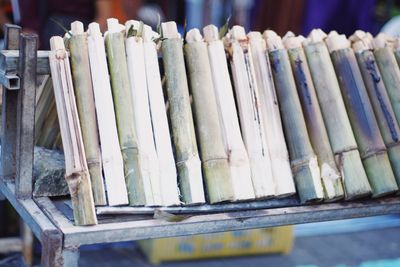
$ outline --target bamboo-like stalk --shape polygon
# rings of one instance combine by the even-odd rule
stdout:
[[[290,160],[295,182],[300,199],[302,203],[319,201],[324,198],[324,194],[321,181],[320,170],[318,164],[317,158],[311,145],[299,98],[296,90],[296,86],[291,68],[287,51],[284,48],[281,38],[275,32],[267,30],[264,35],[269,53],[274,81],[280,106],[281,113],[285,135],[289,151]]]
[[[205,41],[208,43],[208,53],[211,69],[215,96],[217,104],[217,109],[226,152],[230,168],[230,172],[235,198],[239,200],[255,199],[254,190],[252,185],[250,165],[245,146],[241,135],[237,112],[227,62],[223,44],[219,37],[219,33],[217,27],[213,25],[209,25],[203,29]]]
[[[141,36],[135,35],[136,36],[127,36],[125,43],[126,52],[133,108],[133,112],[138,145],[139,149],[140,166],[143,176],[149,179],[152,193],[152,200],[147,203],[149,205],[162,205],[160,174],[158,158],[155,146],[150,111],[145,68],[143,44],[143,40]],[[127,33],[131,29],[135,30],[141,35],[140,30],[140,22],[138,21],[131,20],[126,22],[126,29]]]
[[[250,32],[248,36],[251,49],[254,66],[257,85],[259,89],[259,100],[261,113],[264,123],[264,131],[266,135],[266,140],[271,160],[273,176],[275,185],[276,195],[280,197],[288,196],[296,193],[295,186],[289,160],[288,150],[287,149],[282,126],[281,117],[279,111],[278,101],[275,90],[268,53],[266,49],[266,44],[260,32]]]
[[[50,40],[51,50],[49,56],[50,66],[53,83],[55,97],[58,116],[59,119],[65,158],[66,173],[65,177],[69,187],[73,208],[74,217],[76,225],[90,225],[97,224],[95,209],[89,171],[87,166],[85,153],[76,103],[68,56],[61,37],[52,37]]]
[[[93,85],[93,89],[100,142],[102,162],[105,183],[107,190],[108,205],[113,206],[115,205],[128,204],[128,196],[125,182],[123,160],[119,144],[117,127],[114,112],[114,108],[105,50],[104,39],[100,31],[99,24],[95,23],[90,23],[88,31],[88,51],[89,55],[91,76]]]
[[[326,41],[339,82],[343,98],[360,152],[364,167],[373,192],[373,197],[378,197],[392,193],[398,190],[394,175],[390,165],[385,145],[379,131],[379,128],[365,87],[362,78],[353,50],[350,48],[350,44],[344,35],[330,34]]]
[[[145,25],[143,31],[143,44],[145,63],[146,75],[150,109],[153,128],[154,138],[160,168],[161,190],[162,202],[164,206],[176,205],[180,204],[176,167],[173,153],[165,104],[161,81],[156,45],[153,39],[158,37],[151,29],[151,27]]]
[[[105,191],[102,174],[102,167],[98,133],[93,92],[93,87],[91,78],[87,42],[87,36],[83,30],[83,23],[76,21],[71,24],[71,31],[73,35],[69,40],[69,45],[71,61],[71,66],[78,111],[81,124],[82,134],[86,154],[86,158],[92,183],[93,196],[96,205],[106,205],[107,201],[105,195]],[[115,204],[127,204],[123,201]]]
[[[188,84],[186,76],[185,65],[183,51],[183,42],[178,32],[175,22],[166,22],[161,25],[164,39],[162,43],[162,49],[168,99],[169,103],[169,113],[176,154],[176,162],[181,196],[184,203],[189,204],[204,203],[205,201],[200,158],[198,153],[194,126],[190,102]]]
[[[309,39],[303,43],[309,67],[324,121],[332,150],[335,156],[335,160],[341,174],[343,184],[345,191],[345,198],[348,200],[363,197],[370,194],[371,190],[368,179],[362,164],[360,156],[350,123],[341,94],[340,89],[330,57],[329,52],[323,40],[325,34],[319,30],[313,30],[310,35]]]
[[[129,204],[133,206],[148,204],[148,199],[152,201],[151,187],[148,182],[148,177],[143,177],[140,167],[139,155],[139,151],[135,129],[131,94],[125,50],[124,34],[121,31],[125,29],[119,25],[117,19],[107,19],[108,28],[108,32],[105,36],[105,40],[108,63],[110,75],[112,92],[120,146],[124,164],[124,169],[125,179],[128,191]]]
[[[339,171],[337,167],[329,141],[328,135],[326,130],[318,101],[305,54],[302,45],[303,36],[293,37],[295,36],[284,39],[284,43],[287,49],[296,84],[307,128],[312,146],[317,156],[324,190],[325,201],[334,201],[344,197],[344,192]]]
[[[386,42],[386,37],[380,33],[373,41],[374,51],[374,55],[381,74],[385,86],[387,91],[395,114],[398,124],[400,124],[400,70],[395,58],[392,47]]]
[[[391,164],[398,186],[400,186],[400,129],[398,124],[385,87],[383,83],[381,74],[375,60],[370,40],[361,37],[354,40],[352,47],[356,54],[356,56],[370,100],[372,105],[383,140],[386,146]]]
[[[400,37],[396,37],[398,38],[395,38],[394,45],[394,52],[397,63],[400,68]]]
[[[193,101],[194,114],[200,150],[200,157],[202,161],[202,168],[206,186],[208,199],[210,203],[215,203],[236,200],[231,179],[228,158],[224,146],[220,124],[218,116],[217,105],[214,93],[210,64],[208,56],[207,47],[198,29],[193,29],[187,32],[186,43],[184,46],[185,58]]]
[[[234,82],[234,87],[243,139],[245,144],[250,162],[252,177],[253,188],[255,193],[256,198],[268,198],[275,196],[275,188],[270,157],[265,139],[265,135],[259,100],[259,90],[256,83],[255,73],[253,64],[251,48],[249,44],[243,27],[238,26],[234,26],[225,37],[225,45],[229,54],[232,74]]]

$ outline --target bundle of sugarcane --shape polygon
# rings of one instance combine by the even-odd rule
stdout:
[[[353,50],[350,47],[350,43],[344,35],[339,35],[332,31],[327,38],[326,41],[340,85],[344,101],[360,152],[364,167],[372,189],[373,197],[377,197],[389,194],[398,190],[394,175],[390,165],[385,145],[379,131],[378,125],[365,87],[362,78]]]
[[[89,171],[87,166],[84,146],[75,98],[68,55],[65,49],[62,37],[52,37],[50,40],[51,50],[49,56],[50,66],[58,116],[60,123],[65,159],[66,173],[65,177],[68,184],[71,196],[75,221],[75,225],[88,225],[97,224]]]
[[[162,49],[167,91],[169,106],[169,113],[171,124],[171,129],[176,152],[176,164],[178,171],[178,175],[180,190],[183,202],[187,204],[204,203],[205,201],[200,159],[198,153],[194,125],[190,103],[189,92],[183,53],[183,43],[175,22],[166,22],[161,25],[163,34]]]
[[[208,53],[212,75],[214,92],[217,104],[217,108],[225,149],[227,155],[230,168],[230,175],[234,193],[235,199],[242,200],[254,199],[255,196],[252,184],[250,165],[246,150],[241,134],[230,77],[223,44],[220,39],[217,27],[213,25],[209,25],[203,29],[205,41],[208,43]]]
[[[375,59],[381,73],[383,81],[390,99],[397,121],[400,125],[400,70],[398,64],[396,63],[396,59],[389,41],[387,39],[389,38],[384,34],[378,34],[372,42],[374,50]]]
[[[393,171],[398,185],[400,185],[400,168],[399,164],[400,160],[400,129],[388,96],[385,85],[383,83],[381,74],[376,63],[374,55],[372,51],[373,48],[371,40],[365,32],[357,31],[351,38],[353,42],[352,47],[355,52],[359,67],[361,71],[366,88],[372,105],[383,140],[386,146]]]
[[[330,144],[318,101],[305,54],[301,44],[305,37],[300,36],[296,37],[292,34],[288,33],[284,39],[284,43],[287,49],[294,76],[296,82],[297,90],[300,100],[311,143],[318,159],[324,191],[325,201],[333,201],[344,197],[344,192],[339,171],[338,171]]]
[[[268,53],[266,50],[266,44],[260,32],[250,32],[248,36],[251,49],[254,66],[257,85],[259,89],[259,100],[261,113],[264,123],[263,123],[265,135],[271,161],[276,193],[276,196],[283,197],[291,195],[295,193],[295,186],[289,160],[289,157],[284,137],[279,108],[274,85]]]
[[[218,117],[217,104],[214,93],[213,83],[210,64],[207,51],[207,46],[202,37],[198,29],[193,29],[187,32],[186,38],[186,44],[184,45],[185,59],[186,60],[191,93],[193,97],[193,104],[196,127],[200,150],[200,156],[202,163],[202,168],[206,186],[208,199],[210,203],[214,203],[237,200],[234,193],[227,156],[224,146],[220,123]]]
[[[251,50],[243,27],[238,26],[234,26],[224,38],[226,48],[228,52],[231,65],[231,69],[234,82],[234,91],[235,91],[243,139],[248,153],[252,175],[252,182],[255,195],[256,198],[267,198],[275,196],[275,187],[273,178],[271,162],[265,138],[265,133],[260,108],[258,87],[257,87]]]
[[[105,184],[107,189],[108,205],[114,205],[127,204],[128,200],[125,181],[124,172],[123,160],[118,139],[118,134],[114,111],[114,107],[105,51],[104,39],[100,31],[99,24],[95,23],[90,23],[88,31],[88,49],[89,55],[91,76],[93,85],[93,89],[100,141],[102,164],[104,175]]]
[[[341,95],[340,89],[330,57],[328,49],[323,41],[325,34],[320,30],[313,30],[307,40],[303,44],[314,85],[332,150],[335,156],[335,160],[341,174],[343,184],[345,191],[345,198],[348,200],[365,196],[371,194],[371,189],[357,149],[357,146]]]
[[[273,31],[267,30],[264,35],[269,53],[273,76],[279,102],[283,125],[290,156],[291,165],[298,194],[302,203],[318,201],[322,200],[324,196],[319,168],[317,158],[311,145],[299,98],[296,90],[296,86],[290,64],[288,54],[283,45],[281,38]]]
[[[155,147],[150,111],[146,76],[142,34],[143,30],[143,23],[138,21],[131,20],[126,22],[126,32],[127,38],[125,43],[130,84],[132,100],[134,120],[139,150],[139,155],[140,163],[139,168],[141,168],[142,175],[148,179],[151,187],[152,199],[148,199],[146,205],[161,205],[162,201],[158,159]]]
[[[166,206],[180,204],[177,178],[177,174],[170,136],[165,104],[160,75],[156,45],[155,41],[153,40],[159,38],[158,34],[154,33],[149,25],[144,25],[143,32],[143,44],[145,63],[146,75],[150,109],[154,136],[154,140],[160,168],[161,189],[162,203]]]
[[[395,39],[393,43],[394,52],[396,60],[400,68],[400,37],[398,37],[396,38]]]
[[[152,198],[151,188],[148,177],[143,177],[139,164],[139,151],[135,129],[131,94],[125,50],[124,34],[121,32],[125,27],[119,24],[116,19],[107,19],[108,28],[108,32],[105,37],[106,50],[110,75],[112,92],[120,146],[124,164],[124,172],[129,201],[129,205],[146,205]]]
[[[95,111],[95,106],[93,92],[93,87],[90,74],[89,58],[87,44],[87,36],[84,32],[82,22],[76,21],[71,24],[71,32],[72,36],[69,40],[69,46],[71,61],[71,66],[77,105],[81,127],[83,140],[85,148],[87,164],[88,164],[91,180],[94,200],[96,205],[107,205],[107,200],[105,196],[105,191],[102,174],[101,158],[98,134],[98,130]],[[126,201],[115,201],[111,200],[111,203],[120,204],[126,204]]]

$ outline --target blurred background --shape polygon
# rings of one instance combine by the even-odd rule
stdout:
[[[37,33],[40,37],[40,49],[48,49],[50,36],[65,34],[60,24],[67,29],[72,21],[79,20],[87,24],[93,21],[100,23],[102,30],[106,30],[106,19],[110,17],[118,18],[122,23],[128,19],[141,20],[155,28],[159,21],[175,20],[182,32],[186,20],[188,29],[196,27],[200,28],[211,23],[221,27],[230,16],[230,25],[239,24],[250,30],[263,31],[270,28],[283,36],[288,30],[298,34],[306,35],[314,28],[320,28],[326,32],[335,30],[348,36],[358,29],[370,32],[374,35],[381,31],[400,36],[400,0],[226,0],[155,0],[151,1],[137,0],[0,0],[0,24],[13,23],[21,25],[24,31]],[[369,267],[400,267],[400,216],[381,216],[368,218],[300,225],[275,231],[256,230],[252,232],[241,231],[193,238],[186,237],[153,244],[158,247],[158,253],[148,249],[150,240],[140,243],[129,242],[120,244],[83,247],[79,266],[152,266],[149,262],[158,263],[165,248],[170,247],[175,251],[166,256],[192,260],[165,264],[161,266],[267,266],[278,267],[282,266],[315,267],[327,266],[344,267],[356,266]],[[19,219],[7,201],[0,201],[0,237],[10,237],[19,235]],[[0,251],[0,266],[17,266],[20,253],[2,247]],[[33,250],[33,264],[39,264],[40,248],[36,241]],[[223,256],[226,258],[197,261],[193,258],[202,258],[208,256]],[[254,249],[257,244],[265,246],[263,251],[255,253]],[[238,244],[234,253],[228,254],[233,244]],[[230,254],[248,256],[231,258]],[[267,253],[284,253],[281,255],[264,255]],[[260,253],[264,256],[249,256]],[[4,36],[1,28],[0,40]]]

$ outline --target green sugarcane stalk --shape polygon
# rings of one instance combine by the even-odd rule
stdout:
[[[301,102],[305,120],[310,138],[312,146],[317,156],[321,174],[324,189],[325,201],[333,201],[344,197],[344,192],[341,180],[340,174],[337,168],[332,150],[329,141],[328,135],[326,130],[314,87],[304,51],[300,43],[300,47],[288,49],[289,57],[297,87],[297,91]]]
[[[340,85],[344,101],[359,149],[366,173],[372,188],[373,193],[372,197],[378,197],[392,193],[398,190],[395,178],[392,170],[390,164],[385,145],[379,131],[379,128],[365,87],[362,78],[353,50],[348,47],[335,50],[331,52],[331,57]]]
[[[345,198],[349,200],[366,196],[371,193],[371,189],[357,149],[357,144],[355,140],[342,98],[339,86],[327,47],[324,42],[320,41],[305,45],[304,47],[314,86],[316,91],[322,114],[327,131],[332,150],[335,156],[335,160],[341,173],[343,185],[345,190]]]
[[[69,39],[69,44],[72,74],[76,100],[79,116],[87,162],[92,183],[93,196],[96,205],[106,205],[107,201],[105,195],[105,191],[102,174],[102,167],[97,124],[93,91],[93,87],[91,78],[86,34],[76,34]]]
[[[369,50],[364,50],[356,53],[356,56],[371,103],[373,108],[382,137],[387,149],[389,158],[398,186],[400,186],[400,129],[398,124],[385,86],[382,80],[382,77],[375,60],[373,52]]]
[[[127,65],[125,50],[125,44],[124,35],[120,32],[109,32],[105,39],[108,63],[110,75],[113,99],[117,125],[119,141],[124,163],[125,180],[127,185],[128,192],[129,204],[133,206],[142,205],[146,205],[146,198],[142,176],[139,166],[139,160],[137,138],[135,130],[130,86]]]
[[[198,29],[193,29],[187,33],[187,42],[184,47],[185,56],[193,101],[196,127],[200,148],[200,154],[202,162],[202,167],[207,189],[208,196],[210,203],[235,200],[232,181],[230,177],[230,169],[228,161],[228,157],[225,151],[221,128],[218,116],[217,104],[214,93],[210,62],[208,56],[207,45],[202,40]],[[199,42],[195,40],[195,36],[198,37]]]

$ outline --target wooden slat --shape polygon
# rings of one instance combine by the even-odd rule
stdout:
[[[22,243],[20,238],[16,237],[11,237],[13,238],[1,238],[0,241],[0,253],[2,254],[6,254],[14,252],[20,252],[22,248]]]
[[[12,73],[17,71],[19,63],[19,51],[14,49],[18,49],[18,45],[17,47],[11,47],[7,48],[10,50],[4,50],[0,52],[0,61],[3,65],[1,67],[4,72],[8,74],[8,73]],[[38,75],[45,75],[50,74],[49,57],[49,51],[37,51],[37,57],[38,59],[36,69]],[[19,26],[11,25],[14,26],[19,28]]]

